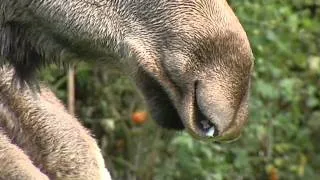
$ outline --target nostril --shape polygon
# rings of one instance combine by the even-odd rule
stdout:
[[[219,132],[217,126],[213,123],[209,119],[201,110],[198,104],[197,95],[197,90],[199,83],[199,81],[195,81],[194,88],[195,88],[194,93],[194,102],[195,112],[195,116],[194,120],[198,130],[200,130],[202,135],[209,137],[213,137],[218,136]]]
[[[202,124],[203,128],[203,129],[206,133],[206,136],[213,137],[215,135],[216,129],[215,127],[210,121],[206,120],[201,120],[200,123]]]
[[[205,135],[209,137],[214,137],[218,135],[218,130],[215,124],[208,120],[208,118],[197,108],[196,123],[199,129],[204,132]]]

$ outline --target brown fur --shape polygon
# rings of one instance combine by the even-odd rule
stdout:
[[[104,161],[97,144],[84,127],[74,117],[67,113],[64,107],[51,91],[45,87],[41,87],[41,93],[39,94],[33,92],[26,87],[18,90],[11,84],[12,80],[12,73],[9,69],[3,68],[0,72],[0,100],[1,104],[0,111],[0,125],[1,129],[0,133],[0,157],[1,161],[0,166],[0,176],[4,179],[48,179],[46,175],[51,179],[57,179],[66,180],[70,179],[85,180],[92,180],[107,179]]]
[[[31,81],[36,70],[43,65],[53,62],[67,63],[72,59],[111,61],[108,57],[111,49],[131,65],[130,73],[145,97],[154,119],[163,127],[177,130],[186,129],[192,136],[205,140],[228,141],[239,137],[248,119],[248,103],[251,71],[253,66],[253,57],[248,39],[244,30],[226,0],[0,0],[0,64],[9,63],[15,68],[16,78],[31,85],[37,84]],[[92,171],[101,171],[93,152],[97,152],[96,145],[91,147],[93,141],[83,128],[62,108],[53,108],[56,104],[37,94],[33,94],[28,90],[17,91],[8,89],[8,81],[0,81],[0,101],[13,116],[14,123],[8,123],[5,130],[16,142],[32,159],[35,165],[50,176],[56,177],[65,170],[64,165],[72,172],[89,173],[88,171],[82,171],[86,165],[95,167]],[[62,159],[49,157],[73,158],[74,164],[66,162]]]
[[[34,166],[32,162],[29,158],[18,146],[14,145],[3,130],[0,130],[0,180],[48,180],[49,178],[44,174],[36,167]],[[7,112],[1,112],[1,120],[3,120],[3,116]]]
[[[0,62],[7,62],[14,66],[17,73],[18,78],[29,81],[33,77],[35,70],[43,65],[53,62],[60,62],[67,63],[74,59],[87,61],[92,60],[100,60],[104,62],[110,62],[112,58],[107,58],[111,50],[133,65],[129,71],[143,93],[154,119],[165,128],[180,130],[185,128],[189,133],[200,139],[220,140],[232,140],[239,136],[248,118],[248,103],[250,80],[250,75],[253,65],[253,57],[248,39],[244,30],[226,0],[67,0],[1,0],[0,7],[0,14],[4,14],[0,21]],[[211,125],[205,129],[201,124],[202,120]]]

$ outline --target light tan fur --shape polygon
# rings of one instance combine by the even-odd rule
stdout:
[[[35,179],[40,180],[48,180],[49,178],[44,174],[36,167],[32,164],[32,162],[26,154],[17,146],[13,144],[12,143],[8,136],[7,137],[5,133],[2,129],[0,132],[0,179],[3,180],[17,180],[21,179],[22,180],[26,179],[35,180]],[[1,118],[3,121],[3,112],[1,112]]]
[[[13,180],[45,179],[78,180],[95,180],[110,179],[108,173],[105,168],[104,161],[96,142],[90,135],[90,133],[78,122],[76,118],[69,114],[61,103],[48,88],[41,86],[40,93],[36,93],[26,87],[18,90],[12,82],[12,70],[3,67],[0,72],[0,100],[1,104],[0,109],[0,161],[0,179]]]

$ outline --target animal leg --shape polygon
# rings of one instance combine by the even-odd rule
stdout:
[[[32,162],[24,152],[17,146],[11,143],[10,139],[8,138],[2,129],[0,129],[0,180],[49,180],[49,178],[44,174],[35,166],[34,166]],[[2,112],[0,109],[0,118],[3,116]]]
[[[38,168],[52,179],[63,180],[101,180],[107,180],[111,179],[109,174],[106,170],[103,158],[99,148],[96,142],[91,136],[89,132],[79,123],[77,119],[68,113],[63,105],[49,89],[42,86],[39,93],[31,90],[26,87],[18,89],[12,83],[12,71],[5,68],[0,71],[0,101],[4,106],[8,108],[12,115],[11,121],[6,123],[6,131],[10,137],[14,139],[16,144],[28,154],[30,158]]]

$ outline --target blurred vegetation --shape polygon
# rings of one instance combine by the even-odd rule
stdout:
[[[116,70],[107,70],[105,66],[81,63],[76,66],[76,114],[95,135],[105,155],[107,164],[115,179],[140,179],[144,180],[153,179],[162,180],[191,179],[208,180],[215,179],[219,180],[266,179],[274,180],[281,179],[318,179],[320,175],[320,81],[320,0],[234,0],[229,1],[247,32],[256,58],[252,85],[250,105],[251,111],[249,124],[242,136],[239,140],[230,144],[219,144],[198,142],[184,132],[174,133],[158,128],[153,121],[143,116],[141,121],[137,122],[135,112],[145,112],[146,108],[139,93],[131,81]],[[42,78],[49,83],[58,96],[66,102],[67,97],[66,84],[66,74],[54,66],[44,72]]]

